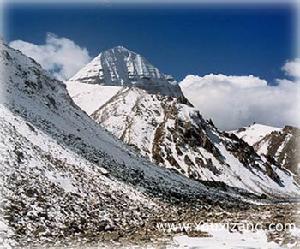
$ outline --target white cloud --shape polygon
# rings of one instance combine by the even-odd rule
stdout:
[[[222,129],[227,130],[235,129],[241,127],[246,126],[254,122],[260,123],[273,126],[282,127],[285,125],[298,125],[299,105],[298,107],[297,99],[299,92],[299,84],[286,80],[278,80],[278,86],[269,86],[266,81],[254,76],[237,76],[215,75],[211,74],[202,77],[190,75],[185,78],[180,84],[184,94],[200,111],[205,118],[212,118],[216,126]]]
[[[27,42],[21,40],[17,40],[10,42],[10,46],[21,51],[26,55],[36,60],[43,68],[47,70],[55,77],[60,80],[64,80],[69,78],[90,61],[90,57],[86,48],[82,48],[74,43],[76,42],[66,38],[59,38],[53,34],[47,34],[46,39],[44,45],[37,45]]]
[[[282,69],[284,70],[287,75],[297,78],[300,78],[300,58],[297,58],[291,61],[287,61],[283,67]]]

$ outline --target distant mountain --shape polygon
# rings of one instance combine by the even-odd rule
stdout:
[[[75,75],[66,85],[74,102],[89,114],[94,120],[121,140],[135,148],[137,152],[148,158],[153,162],[193,179],[208,181],[223,182],[230,186],[242,188],[255,193],[265,193],[275,196],[294,196],[298,194],[299,188],[290,173],[265,157],[257,154],[251,146],[233,134],[219,131],[211,121],[204,120],[199,111],[195,109],[183,95],[178,85],[174,82],[170,83],[167,78],[141,56],[122,47],[117,47],[102,53]],[[142,75],[147,75],[147,81],[142,80]],[[153,90],[152,85],[159,85],[160,87]],[[135,80],[131,79],[128,75],[132,76]]]
[[[260,155],[266,155],[269,159],[274,160],[281,165],[295,174],[295,175],[299,182],[300,149],[298,145],[300,141],[300,129],[295,127],[287,126],[283,128],[277,128],[269,126],[258,124],[254,124],[247,127],[241,128],[235,131],[234,130],[234,134],[245,141],[249,144],[253,146],[256,152]]]
[[[163,74],[156,68],[149,63],[144,57],[121,46],[118,46],[114,48],[101,53],[96,57],[69,80],[70,81],[78,81],[84,83],[96,84],[114,86],[135,86],[144,89],[152,93],[158,93],[169,96],[182,96],[181,90],[177,83],[172,76]]]
[[[175,212],[181,203],[208,206],[218,203],[223,207],[242,204],[245,200],[238,191],[228,188],[223,191],[220,187],[207,186],[157,166],[136,155],[133,150],[104,130],[82,111],[71,99],[64,84],[52,78],[32,59],[0,42],[0,80],[1,84],[0,91],[0,168],[0,240],[5,248],[16,247],[21,248],[29,243],[38,243],[39,240],[56,243],[63,239],[67,244],[68,238],[74,241],[76,237],[83,241],[95,238],[105,232],[107,236],[124,236],[144,227],[151,218]]]

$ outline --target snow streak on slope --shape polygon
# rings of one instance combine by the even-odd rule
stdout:
[[[51,78],[36,62],[20,53],[0,43],[0,61],[2,66],[0,74],[1,95],[0,116],[0,172],[1,188],[0,209],[1,239],[12,244],[11,238],[22,244],[37,239],[54,240],[78,234],[89,237],[96,236],[104,231],[123,231],[137,227],[142,227],[150,216],[163,212],[172,200],[180,200],[184,202],[203,203],[208,200],[225,204],[229,202],[237,203],[236,198],[241,197],[235,192],[224,193],[217,188],[208,188],[201,184],[157,166],[142,158],[138,158],[132,150],[109,134],[77,107],[69,96],[64,84]]]
[[[121,46],[119,46],[101,53],[69,80],[72,81],[78,81],[82,83],[98,84],[102,85],[119,86],[137,86],[153,93],[158,93],[170,96],[182,96],[181,90],[176,81],[171,76],[163,74],[140,55]]]

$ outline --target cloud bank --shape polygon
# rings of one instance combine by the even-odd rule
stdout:
[[[295,78],[298,78],[299,81],[300,75],[300,58],[296,58],[295,60],[291,61],[287,61],[283,67],[282,66],[282,70],[284,70],[286,74],[286,75],[291,76]]]
[[[251,75],[247,76],[231,76],[210,74],[202,77],[193,75],[187,76],[180,84],[184,94],[191,102],[202,114],[206,119],[211,118],[219,129],[230,130],[249,125],[254,122],[260,123],[277,127],[282,127],[285,125],[290,125],[299,126],[299,107],[298,100],[300,89],[300,82],[281,79],[277,80],[278,86],[269,86],[266,81],[257,77]],[[287,75],[295,77],[300,74],[298,70],[300,63],[298,59],[286,63],[283,67]]]
[[[47,34],[45,44],[41,45],[37,45],[27,42],[21,40],[17,40],[10,42],[10,46],[21,51],[21,52],[37,61],[41,66],[52,74],[56,78],[60,80],[66,80],[72,76],[80,69],[90,61],[90,57],[86,48],[82,48],[74,43],[72,40],[65,38],[59,38],[53,34]]]

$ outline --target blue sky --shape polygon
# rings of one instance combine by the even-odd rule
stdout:
[[[87,5],[18,5],[6,5],[6,41],[19,39],[36,44],[44,44],[46,33],[50,32],[55,34],[59,37],[65,37],[88,49],[90,56],[94,57],[101,51],[118,45],[122,45],[145,56],[148,60],[162,71],[172,75],[179,80],[183,79],[187,74],[205,75],[211,73],[220,73],[228,75],[247,75],[252,74],[272,82],[277,78],[284,78],[284,72],[280,69],[286,60],[295,58],[294,10],[292,5],[240,6],[229,5],[225,6],[191,5],[179,5],[172,7],[168,5],[143,5],[107,6],[91,4]]]

